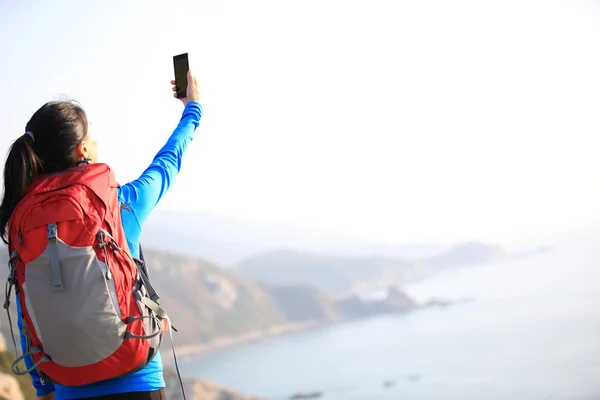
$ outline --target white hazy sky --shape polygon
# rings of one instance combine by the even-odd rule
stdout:
[[[175,127],[183,107],[171,97],[172,55],[189,51],[191,65],[201,80],[205,116],[184,161],[182,174],[160,208],[185,209],[256,219],[281,221],[393,242],[480,239],[511,244],[600,224],[600,1],[511,0],[401,1],[282,0],[226,1],[0,1],[1,148],[4,153],[12,140],[23,133],[26,121],[42,103],[64,93],[82,102],[99,134],[101,159],[112,165],[122,183],[138,176]]]

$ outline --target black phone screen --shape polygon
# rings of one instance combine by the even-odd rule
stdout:
[[[187,73],[189,69],[188,54],[184,53],[173,57],[177,97],[181,98],[186,96],[187,86]]]

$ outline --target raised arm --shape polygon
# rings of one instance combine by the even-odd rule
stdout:
[[[185,105],[182,117],[178,125],[165,144],[156,155],[151,163],[138,179],[121,186],[121,198],[126,199],[135,210],[139,222],[143,223],[147,217],[173,183],[181,168],[182,157],[188,145],[193,139],[194,132],[199,125],[203,110],[199,102],[199,90],[194,76],[188,72],[188,82],[187,97],[182,99]]]

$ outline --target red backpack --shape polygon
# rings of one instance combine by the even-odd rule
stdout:
[[[69,386],[79,386],[122,376],[141,370],[150,362],[158,350],[165,332],[170,333],[170,323],[165,312],[158,304],[158,297],[151,285],[143,267],[143,261],[132,258],[122,225],[115,176],[106,164],[86,164],[35,179],[13,212],[9,224],[9,273],[6,309],[13,284],[21,305],[24,334],[28,342],[27,351],[13,363],[13,373],[23,375],[30,371],[21,372],[17,365],[25,356],[30,355],[43,380]]]

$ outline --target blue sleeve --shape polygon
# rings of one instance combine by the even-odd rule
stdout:
[[[199,125],[203,110],[200,104],[196,102],[189,102],[184,109],[182,117],[178,125],[166,143],[156,155],[149,166],[138,179],[121,186],[120,191],[120,197],[126,202],[130,203],[135,212],[139,223],[143,224],[150,213],[173,183],[181,168],[182,156],[188,145],[192,141],[194,132]]]
[[[36,396],[42,396],[46,395],[55,391],[54,386],[51,382],[43,383],[37,371],[34,367],[30,372],[32,383],[36,391]],[[16,297],[17,323],[19,330],[20,342],[23,355],[27,352],[27,342],[25,336],[22,332],[22,323],[20,302],[18,297]],[[27,369],[31,369],[34,365],[33,361],[30,356],[25,356],[24,361]],[[17,357],[19,355],[14,355]]]

